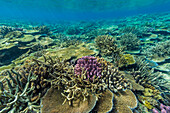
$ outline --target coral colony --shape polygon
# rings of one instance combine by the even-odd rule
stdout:
[[[76,66],[75,64],[75,68],[74,70],[76,75],[81,75],[84,71],[86,74],[84,75],[86,75],[84,79],[86,79],[91,81],[95,78],[93,77],[96,76],[99,78],[101,77],[101,71],[102,73],[101,64],[97,62],[97,58],[90,56],[86,56],[84,57],[83,57],[79,59],[78,60]]]
[[[20,24],[17,22],[0,24],[0,113],[68,113],[72,112],[87,113],[107,113],[105,112],[118,113],[170,113],[170,94],[169,79],[170,65],[169,61],[170,57],[169,24],[169,18],[170,14],[154,14],[152,15],[144,15],[129,17],[122,19],[103,21],[73,22],[61,24],[57,23],[53,25],[49,24],[41,26],[31,23]],[[152,18],[153,22],[147,22]]]

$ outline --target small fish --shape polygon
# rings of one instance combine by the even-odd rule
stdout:
[[[147,64],[148,63],[151,68],[157,67],[159,65],[157,63],[152,60],[150,60],[146,59]]]

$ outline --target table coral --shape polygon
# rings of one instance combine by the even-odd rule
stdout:
[[[41,112],[44,113],[57,113],[55,112],[60,113],[87,113],[91,111],[94,107],[96,104],[96,97],[93,95],[89,95],[87,99],[88,100],[83,101],[83,99],[79,98],[79,99],[74,101],[72,106],[69,105],[67,101],[66,104],[63,105],[61,104],[65,99],[61,94],[62,91],[57,89],[52,88],[50,89],[49,89],[48,93],[43,97],[42,102],[43,108],[42,106]]]
[[[115,100],[114,102],[115,108],[114,112],[123,113],[133,113],[131,109],[133,109],[137,107],[138,103],[137,99],[133,92],[130,90],[125,90],[127,91],[119,92],[118,92],[117,96],[115,93],[114,97],[115,95]]]

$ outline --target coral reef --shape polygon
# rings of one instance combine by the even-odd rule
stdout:
[[[168,83],[167,80],[164,79],[162,73],[160,72],[153,73],[154,69],[155,68],[150,69],[146,60],[144,59],[146,58],[138,57],[139,58],[135,57],[136,63],[135,67],[133,68],[131,72],[130,72],[132,76],[133,76],[137,83],[138,83],[144,86],[147,86],[147,84],[151,85],[159,89],[164,89],[165,84]]]
[[[92,111],[92,112],[96,112],[101,113],[111,112],[114,105],[113,100],[114,100],[114,96],[112,92],[107,89],[106,88],[106,92],[105,90],[102,95],[97,102],[95,107]]]
[[[159,62],[163,61],[168,58],[169,58],[170,54],[170,41],[168,40],[164,42],[160,42],[158,43],[154,46],[152,46],[146,49],[143,49],[142,54],[146,55],[148,57],[153,59],[154,61]]]
[[[30,93],[34,91],[34,87],[28,87],[30,86],[30,82],[32,79],[32,73],[29,73],[29,75],[27,75],[27,79],[25,79],[25,83],[19,80],[21,80],[21,75],[16,72],[12,70],[11,71],[10,73],[8,70],[8,73],[9,79],[7,78],[3,80],[0,83],[0,90],[1,94],[0,98],[1,102],[0,103],[1,107],[0,112],[24,112],[22,113],[29,112],[39,112],[41,106],[38,105],[38,102],[40,98],[39,96],[33,100],[31,100],[32,93],[31,95]],[[13,77],[11,74],[11,72],[16,75],[16,77]]]
[[[97,58],[97,60],[101,65],[102,70],[101,75],[102,80],[103,78],[104,84],[105,82],[107,86],[111,91],[115,92],[119,91],[123,91],[130,87],[130,83],[125,79],[125,75],[118,70],[112,63],[108,62],[102,58]]]
[[[86,47],[82,47],[84,46],[83,44],[76,47],[74,46],[71,46],[67,48],[59,48],[58,50],[52,49],[47,49],[44,55],[47,56],[51,56],[53,58],[58,57],[62,58],[66,60],[68,60],[72,58],[73,58],[77,59],[82,57],[83,56],[93,55],[96,53],[92,50],[90,50]]]
[[[42,34],[50,34],[50,28],[44,25],[42,26],[34,27],[35,30],[39,30],[39,33]]]
[[[20,31],[11,31],[13,32],[9,32],[3,37],[6,38],[13,38],[14,37],[19,38],[24,34]]]
[[[0,29],[0,35],[4,36],[9,32],[13,31],[12,27],[6,26],[1,26]]]
[[[141,46],[140,42],[141,43],[139,38],[138,40],[138,37],[134,34],[130,33],[127,33],[120,36],[120,42],[121,46],[125,46],[125,50],[131,51],[134,50],[139,50],[140,48],[140,44]]]

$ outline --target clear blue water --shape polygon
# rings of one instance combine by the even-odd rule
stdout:
[[[167,12],[170,11],[170,6],[169,8],[170,0],[0,0],[0,18],[3,19],[13,19],[35,21],[50,21],[50,22],[58,20],[80,20],[93,19],[114,18],[125,17],[133,15],[149,13]]]

